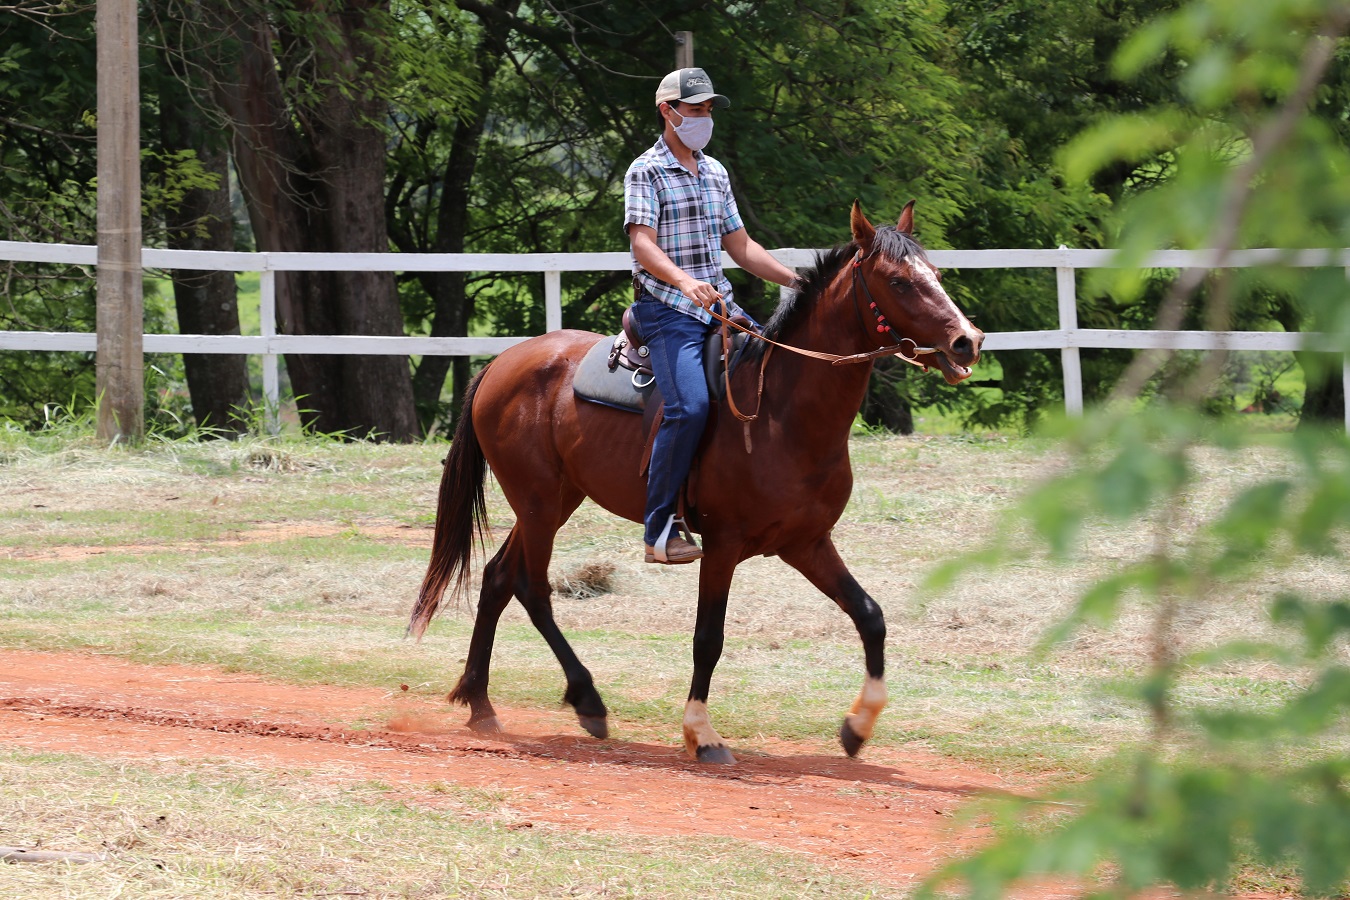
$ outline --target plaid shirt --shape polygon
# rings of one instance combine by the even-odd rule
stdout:
[[[732,286],[723,274],[721,262],[721,237],[744,227],[736,206],[727,171],[717,160],[695,151],[699,175],[692,174],[679,163],[662,138],[632,163],[625,176],[625,233],[632,224],[648,226],[657,231],[657,245],[669,256],[673,263],[693,278],[713,284],[725,297],[730,315],[745,314],[732,300]],[[713,322],[711,315],[672,286],[643,271],[634,256],[632,269],[637,282],[655,297],[675,309],[707,323]]]

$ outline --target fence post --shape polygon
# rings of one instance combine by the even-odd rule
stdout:
[[[267,432],[274,436],[280,432],[279,409],[279,375],[277,354],[269,352],[262,356],[264,423]],[[268,258],[264,256],[264,264],[260,274],[260,333],[265,339],[269,351],[276,332],[276,271],[271,269]]]
[[[1074,335],[1078,327],[1076,304],[1075,271],[1072,266],[1060,266],[1056,268],[1059,327],[1066,335],[1066,343],[1073,344]],[[1077,346],[1064,346],[1061,351],[1066,413],[1071,416],[1081,416],[1083,412],[1083,392],[1080,353]],[[1060,251],[1067,251],[1067,247],[1061,244]]]
[[[138,5],[132,0],[97,0],[95,17],[96,39],[97,180],[96,201],[97,257],[96,278],[96,434],[102,442],[138,443],[145,435],[143,334],[145,330],[143,299],[138,42]]]
[[[546,270],[544,273],[545,285],[546,331],[556,331],[562,329],[561,286],[561,270]]]

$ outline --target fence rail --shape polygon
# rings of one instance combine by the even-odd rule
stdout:
[[[146,334],[143,349],[149,353],[218,353],[262,356],[264,403],[274,411],[279,403],[279,356],[286,353],[385,355],[496,355],[526,337],[315,336],[276,333],[276,273],[288,271],[484,272],[543,274],[546,331],[562,328],[562,272],[628,271],[630,263],[628,252],[499,254],[493,253],[439,254],[341,254],[270,252],[257,253],[143,249],[143,268],[257,272],[260,278],[260,335]],[[956,269],[1053,269],[1056,274],[1059,329],[986,334],[986,350],[1060,349],[1066,410],[1074,416],[1083,412],[1083,390],[1079,349],[1092,348],[1290,351],[1303,349],[1342,353],[1345,347],[1332,336],[1320,333],[1174,331],[1083,329],[1077,323],[1076,271],[1118,266],[1114,250],[1052,249],[984,250],[932,250],[928,255],[938,267]],[[1156,251],[1141,263],[1141,268],[1240,268],[1272,265],[1345,268],[1350,276],[1350,249],[1302,250],[1258,249],[1233,252],[1221,260],[1217,251]],[[92,245],[61,245],[0,241],[0,261],[97,266],[97,248]],[[0,331],[0,350],[65,351],[95,352],[96,336],[91,333]],[[798,268],[814,265],[817,250],[781,249],[770,251],[782,264]],[[1343,362],[1343,383],[1350,398],[1350,356]],[[1346,403],[1345,425],[1350,432],[1350,402]],[[724,266],[734,269],[735,263],[724,255]]]

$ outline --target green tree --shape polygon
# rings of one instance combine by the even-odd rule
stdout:
[[[397,30],[388,3],[379,0],[330,6],[305,2],[231,4],[207,0],[180,6],[175,29],[164,28],[183,67],[201,73],[231,134],[233,154],[257,249],[270,251],[385,252],[390,248],[383,211],[391,72],[389,51]],[[305,423],[322,431],[403,440],[418,436],[408,359],[395,356],[318,356],[287,354],[287,370],[296,394],[304,396]],[[294,334],[403,334],[403,323],[391,272],[286,272],[277,277],[278,330]]]
[[[94,95],[93,9],[84,9],[51,22],[38,13],[5,15],[0,27],[0,113],[0,216],[6,240],[94,243],[94,194],[88,187],[95,174],[95,133],[90,100]],[[76,267],[62,268],[5,262],[5,287],[0,305],[0,330],[91,331],[94,320],[93,279]],[[94,363],[88,354],[0,352],[0,419],[41,423],[46,404],[93,400]]]
[[[629,162],[656,139],[659,129],[652,97],[659,78],[673,66],[673,31],[693,30],[697,55],[734,106],[721,115],[712,153],[729,166],[748,227],[764,243],[779,246],[828,246],[847,238],[847,210],[856,196],[874,210],[897,214],[905,199],[921,196],[931,242],[959,208],[969,167],[957,82],[941,63],[946,35],[937,4],[782,0],[753,4],[686,0],[607,6],[602,20],[591,3],[521,4],[512,0],[461,0],[419,13],[419,25],[472,79],[477,100],[451,112],[432,101],[399,105],[396,171],[390,183],[390,233],[400,250],[538,251],[623,249],[621,183]],[[404,300],[411,327],[437,334],[464,333],[475,319],[491,319],[494,332],[532,332],[544,327],[537,280],[426,274],[405,285]],[[628,275],[621,272],[571,275],[564,282],[564,325],[613,330],[630,294]],[[424,422],[435,414],[448,362],[428,357],[414,376]],[[762,283],[732,273],[742,303],[764,316],[775,302]],[[468,376],[467,360],[453,376],[457,386]],[[413,91],[412,97],[436,98],[433,91]]]
[[[1126,748],[1102,773],[1045,801],[1018,801],[1000,814],[1006,830],[990,847],[946,867],[926,889],[957,881],[971,897],[998,897],[1021,879],[1052,874],[1077,876],[1116,896],[1168,885],[1187,891],[1225,890],[1244,865],[1289,866],[1298,872],[1301,891],[1311,897],[1343,893],[1350,870],[1350,751],[1343,726],[1350,708],[1350,671],[1343,648],[1350,621],[1348,598],[1297,594],[1280,586],[1280,576],[1318,557],[1340,557],[1350,523],[1350,443],[1342,432],[1307,429],[1286,438],[1286,470],[1252,484],[1198,526],[1189,500],[1207,489],[1196,464],[1198,455],[1240,451],[1247,437],[1213,422],[1202,409],[1223,367],[1223,354],[1210,354],[1197,366],[1175,354],[1149,353],[1134,358],[1104,408],[1061,433],[1073,461],[1068,472],[1029,496],[1004,534],[1011,535],[948,568],[1008,560],[1044,542],[1051,554],[1070,561],[1086,536],[1120,525],[1148,523],[1153,545],[1084,592],[1072,614],[1047,637],[1048,648],[1086,622],[1109,624],[1125,604],[1142,600],[1154,609],[1152,663],[1138,679],[1137,700],[1151,715],[1152,731],[1142,746]],[[1276,0],[1261,4],[1196,0],[1140,28],[1120,49],[1114,66],[1123,77],[1137,76],[1174,54],[1181,62],[1180,103],[1107,119],[1082,135],[1067,158],[1067,176],[1082,179],[1113,165],[1166,155],[1172,163],[1150,189],[1131,193],[1122,205],[1120,268],[1101,285],[1126,304],[1141,295],[1147,279],[1134,268],[1155,247],[1215,248],[1219,260],[1235,249],[1258,246],[1341,247],[1350,239],[1350,154],[1337,132],[1314,108],[1344,50],[1350,7],[1341,0]],[[1242,308],[1263,292],[1302,297],[1307,323],[1336,336],[1340,350],[1350,350],[1350,294],[1338,259],[1336,267],[1188,270],[1169,284],[1156,325],[1167,330],[1197,314],[1212,328],[1225,329]],[[1180,650],[1179,625],[1190,607],[1271,583],[1271,619],[1288,627],[1289,641]],[[1273,705],[1247,698],[1219,708],[1189,706],[1184,699],[1188,678],[1203,667],[1256,658],[1289,667],[1292,688]],[[1141,408],[1137,397],[1153,381],[1164,386],[1156,400]]]
[[[0,122],[0,223],[6,240],[76,244],[95,244],[96,118],[91,102],[95,92],[93,6],[34,3],[20,5],[0,20]],[[0,329],[24,331],[93,332],[95,325],[95,287],[92,268],[4,262],[2,299],[0,303]],[[94,403],[94,361],[92,353],[0,351],[0,420],[39,428],[57,407],[87,409]],[[147,141],[143,156],[154,161],[155,176],[146,180],[145,206],[151,235],[163,232],[152,223],[166,207],[205,179],[194,156],[165,154],[157,141]],[[175,369],[176,360],[155,356],[147,367],[148,416],[153,424],[168,413],[160,409],[161,394],[151,389],[162,371]],[[151,283],[146,298],[147,328],[158,331],[167,328],[169,310]]]
[[[1126,82],[1111,69],[1111,58],[1133,30],[1153,13],[1175,7],[1175,0],[1106,0],[1084,3],[1056,0],[981,1],[952,4],[944,17],[951,41],[950,64],[969,101],[964,107],[973,161],[964,200],[947,236],[950,246],[965,248],[1094,248],[1111,245],[1107,220],[1114,204],[1147,180],[1157,163],[1150,157],[1116,161],[1082,181],[1066,181],[1057,155],[1076,134],[1104,116],[1140,110],[1175,97],[1175,60],[1167,59],[1146,77]],[[972,423],[990,427],[1032,423],[1060,402],[1062,381],[1057,351],[1015,351],[995,354],[1002,373],[998,382],[981,381],[1000,390],[998,396],[923,384],[914,400],[958,409]],[[1042,270],[972,270],[955,275],[959,299],[986,331],[1053,329],[1059,325],[1053,273]],[[1124,351],[1083,350],[1084,384],[1089,400],[1104,396],[1130,357]],[[1080,293],[1079,317],[1084,327],[1122,327],[1122,312],[1107,296]]]
[[[147,69],[142,85],[143,102],[158,111],[157,122],[149,123],[148,134],[157,131],[157,143],[162,149],[150,170],[152,194],[157,187],[160,201],[155,204],[162,219],[162,240],[169,249],[229,251],[237,250],[229,181],[229,135],[210,103],[209,86],[197,67],[187,65],[178,39],[193,32],[171,17],[172,6],[147,3],[144,16],[145,42],[157,48],[157,65]],[[245,412],[251,403],[246,357],[232,354],[183,354],[183,370],[196,423],[217,434],[240,434],[246,429]],[[242,333],[234,272],[175,269],[169,272],[180,333],[235,335]],[[191,162],[198,177],[187,183],[175,169]]]

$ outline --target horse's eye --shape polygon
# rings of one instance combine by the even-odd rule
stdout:
[[[909,281],[903,278],[894,278],[890,280],[890,286],[897,289],[907,289],[910,285]]]

